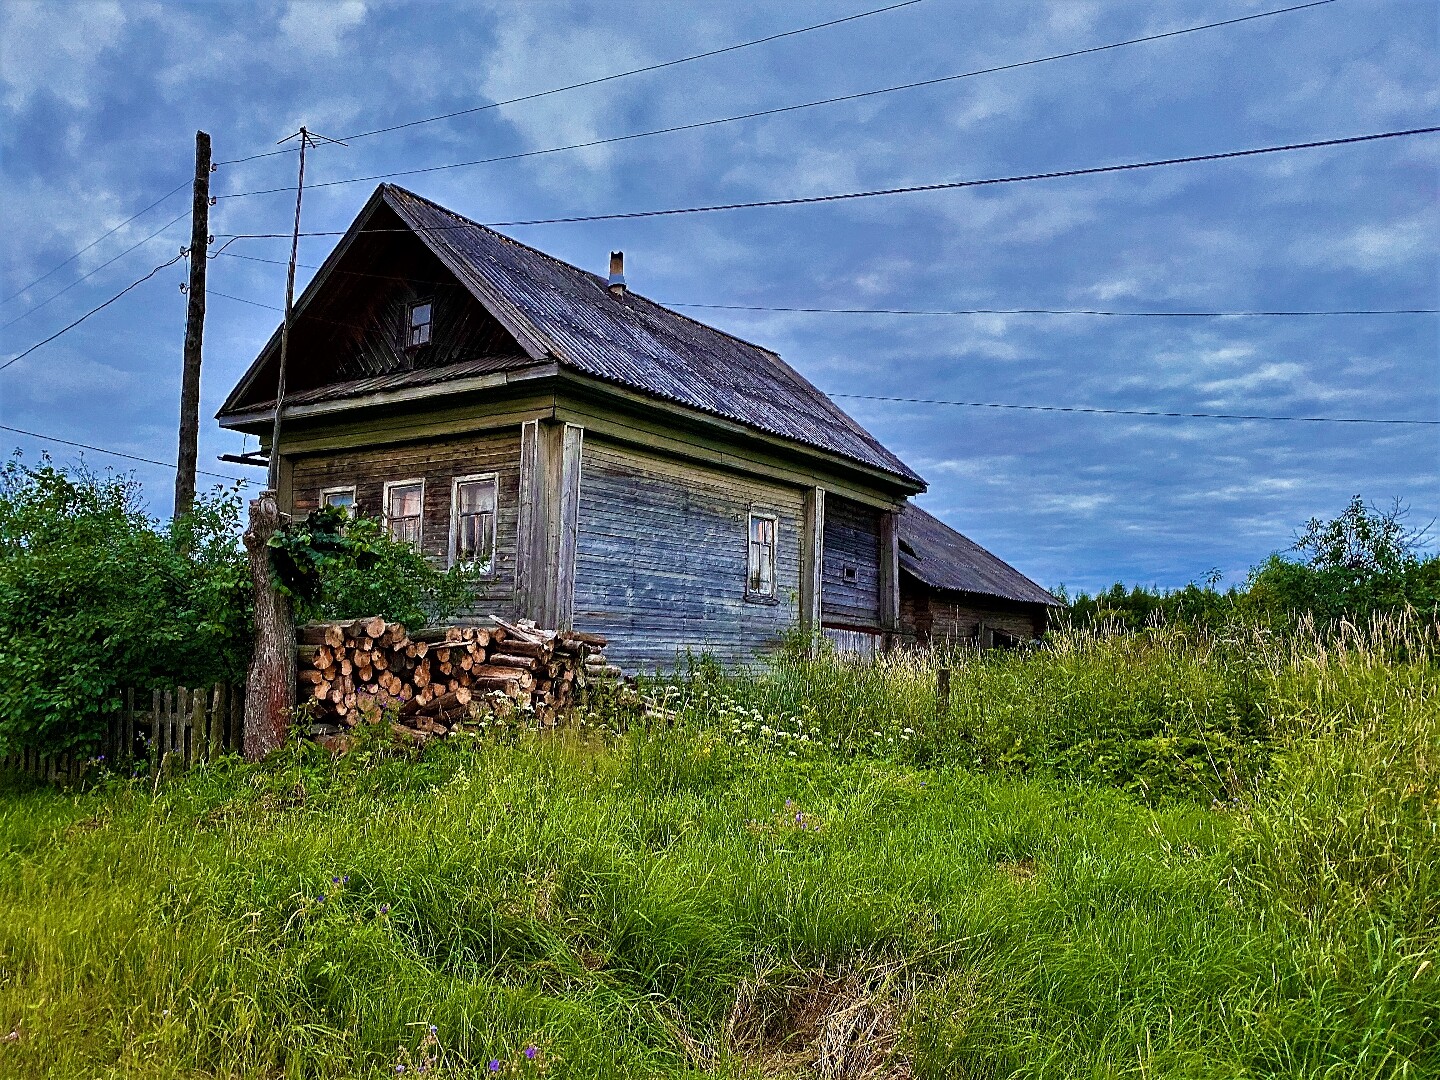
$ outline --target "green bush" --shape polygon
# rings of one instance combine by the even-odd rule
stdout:
[[[1211,572],[1204,585],[1193,582],[1179,590],[1156,590],[1135,586],[1127,590],[1120,582],[1094,595],[1082,592],[1071,598],[1062,585],[1056,593],[1066,605],[1058,621],[1064,626],[1137,630],[1166,624],[1218,629],[1238,622],[1289,632],[1308,624],[1329,631],[1343,622],[1362,623],[1377,615],[1413,608],[1434,618],[1440,611],[1440,556],[1420,552],[1429,529],[1411,530],[1404,527],[1405,507],[1397,502],[1385,511],[1368,505],[1358,494],[1338,516],[1328,520],[1308,520],[1289,550],[1273,554],[1251,570],[1243,589],[1217,590],[1218,572]]]
[[[41,747],[49,751],[80,750],[100,737],[107,715],[118,709],[123,688],[206,684],[241,677],[249,654],[251,604],[248,573],[237,545],[239,496],[222,488],[199,498],[192,515],[162,526],[141,510],[139,485],[130,477],[54,467],[46,458],[34,469],[13,458],[0,469],[0,679],[0,756],[22,747]]]
[[[484,574],[479,568],[460,564],[442,570],[409,544],[392,539],[374,517],[351,518],[341,508],[329,507],[313,511],[284,529],[270,542],[277,579],[297,601],[297,616],[301,621],[358,618],[378,615],[412,628],[435,624],[462,611],[473,603]]]

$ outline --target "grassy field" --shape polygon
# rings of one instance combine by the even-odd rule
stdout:
[[[503,727],[416,754],[373,739],[341,760],[299,746],[258,768],[228,759],[174,779],[110,779],[69,794],[0,779],[0,1076],[24,1077],[769,1076],[873,1077],[1130,1076],[1435,1077],[1440,1068],[1440,673],[1433,635],[1400,623],[1322,643],[1162,632],[1125,638],[1068,636],[1033,656],[957,657],[950,710],[936,714],[933,660],[903,657],[877,666],[787,660],[762,677],[732,679],[699,662],[646,725],[605,708],[558,736]]]

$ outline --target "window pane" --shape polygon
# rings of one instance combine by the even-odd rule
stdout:
[[[422,489],[420,485],[408,485],[400,487],[390,488],[390,503],[388,513],[390,517],[399,518],[417,516],[421,513],[421,503]]]
[[[354,503],[354,492],[348,491],[334,491],[325,493],[322,498],[322,505],[332,507],[352,508]]]
[[[402,542],[407,542],[418,548],[420,544],[420,534],[421,518],[417,517],[392,518],[389,523],[390,535],[395,539]]]
[[[458,509],[461,514],[470,514],[493,510],[495,501],[495,483],[492,479],[483,481],[465,482],[458,485]]]
[[[412,327],[417,327],[431,323],[431,305],[428,303],[414,305],[411,309],[411,318],[410,323]]]
[[[749,532],[747,578],[747,591],[753,595],[769,597],[775,595],[776,554],[775,537],[776,524],[771,518],[752,516],[749,521]]]

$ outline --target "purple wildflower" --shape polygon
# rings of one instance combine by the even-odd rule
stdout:
[[[492,1059],[489,1063],[488,1068],[491,1073],[499,1073],[501,1066],[499,1059]]]
[[[325,902],[327,898],[326,895],[322,893],[317,896],[316,901],[317,903],[321,903]]]
[[[331,880],[333,885],[339,885],[341,881],[340,877],[334,875]]]
[[[381,905],[379,909],[379,913],[383,915],[389,913],[390,909],[390,905],[387,903]]]
[[[538,1048],[533,1045],[527,1045],[524,1050],[524,1054],[527,1060],[534,1060],[538,1052]]]
[[[397,1074],[404,1073],[406,1068],[404,1064],[397,1064],[395,1070]]]
[[[437,1032],[437,1025],[431,1024],[428,1029],[431,1035],[435,1035]]]

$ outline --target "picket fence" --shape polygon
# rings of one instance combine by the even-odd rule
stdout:
[[[129,772],[142,760],[153,774],[161,769],[182,768],[243,747],[244,687],[220,683],[208,689],[177,688],[152,691],[148,709],[144,703],[144,691],[126,690],[121,709],[114,713],[100,743],[88,752],[48,754],[29,749],[0,759],[0,767],[54,782],[73,782],[105,768]]]

